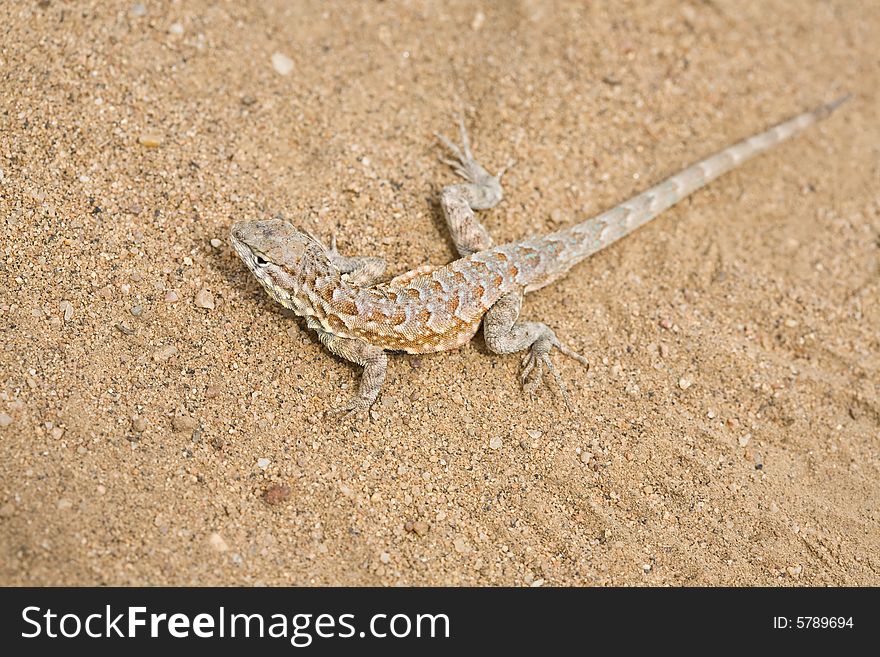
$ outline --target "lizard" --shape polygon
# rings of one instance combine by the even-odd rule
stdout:
[[[232,224],[230,244],[272,299],[302,317],[328,351],[363,368],[356,395],[335,411],[347,417],[371,408],[387,375],[388,353],[426,354],[459,348],[471,340],[482,322],[486,346],[496,354],[524,352],[520,376],[524,390],[531,395],[541,383],[545,369],[553,376],[565,403],[569,404],[566,388],[549,355],[555,349],[589,367],[587,359],[563,343],[549,326],[540,322],[519,320],[524,295],[558,280],[581,261],[632,232],[717,177],[796,134],[828,115],[850,97],[846,95],[741,141],[686,168],[606,212],[556,232],[497,245],[474,211],[491,209],[503,200],[502,176],[511,163],[493,176],[474,158],[463,116],[459,117],[460,145],[436,133],[451,156],[442,158],[465,182],[445,186],[440,193],[440,205],[460,258],[442,266],[424,265],[385,281],[386,261],[374,256],[344,256],[338,252],[335,233],[329,247],[314,236],[281,219],[241,221]]]

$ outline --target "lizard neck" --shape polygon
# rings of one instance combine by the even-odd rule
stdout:
[[[296,272],[288,272],[278,281],[265,278],[260,279],[270,297],[299,316],[306,318],[313,317],[320,319],[332,312],[334,291],[347,286],[340,271],[329,263],[308,263]]]
[[[325,269],[309,273],[301,278],[298,293],[291,296],[291,305],[286,305],[299,315],[308,319],[313,326],[315,322],[324,330],[340,337],[356,337],[354,327],[362,320],[364,315],[381,307],[386,300],[384,295],[374,288],[361,286],[351,282],[335,267],[330,265]]]

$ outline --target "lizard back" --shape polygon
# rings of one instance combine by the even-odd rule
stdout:
[[[518,289],[531,293],[560,278],[585,258],[624,237],[721,175],[793,136],[829,114],[849,97],[845,96],[830,103],[796,116],[765,131],[752,136],[700,161],[608,211],[570,227],[545,235],[496,246],[467,256],[440,267],[425,267],[364,292],[357,304],[358,312],[351,315],[353,334],[388,348],[409,353],[431,353],[461,346],[471,339],[485,313],[504,295]]]

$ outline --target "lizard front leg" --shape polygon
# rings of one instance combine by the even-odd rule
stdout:
[[[388,359],[383,349],[374,346],[362,340],[337,336],[325,330],[317,320],[310,317],[307,321],[308,326],[316,331],[320,342],[332,353],[340,357],[363,367],[363,371],[357,394],[345,405],[331,412],[341,414],[348,418],[362,410],[368,410],[375,401],[386,376]]]
[[[435,134],[451,153],[454,159],[440,158],[443,162],[450,165],[456,173],[467,181],[463,184],[449,185],[443,188],[440,197],[440,204],[457,250],[462,257],[478,251],[490,248],[494,243],[489,233],[476,217],[473,211],[493,208],[503,199],[501,177],[512,161],[494,177],[474,159],[463,118],[459,118],[459,126],[461,143],[460,147],[442,135]]]
[[[356,285],[367,287],[382,281],[388,264],[383,258],[366,256],[342,256],[337,249],[335,232],[331,239],[331,247],[325,250],[331,263],[340,270],[347,280]]]

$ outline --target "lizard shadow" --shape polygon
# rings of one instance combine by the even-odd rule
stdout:
[[[454,241],[446,223],[440,201],[440,188],[425,199],[431,221],[437,233],[443,236],[443,240],[447,245],[449,253],[449,262],[459,258]]]

